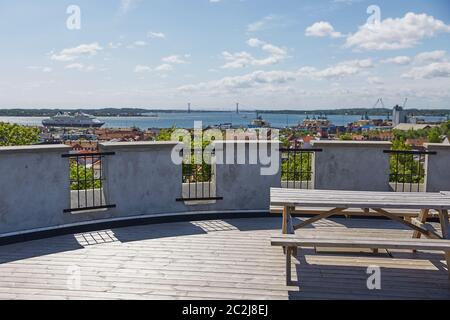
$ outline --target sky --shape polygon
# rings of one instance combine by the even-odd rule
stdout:
[[[0,0],[0,108],[79,108],[132,107],[166,109],[184,109],[189,101],[195,109],[232,110],[238,101],[242,109],[287,109],[298,110],[365,107],[372,108],[380,97],[387,107],[403,103],[408,98],[407,108],[450,108],[450,2],[446,0],[304,0],[111,0],[107,1],[93,0]]]

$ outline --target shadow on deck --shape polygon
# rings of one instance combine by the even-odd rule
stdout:
[[[69,235],[0,247],[0,298],[7,299],[280,299],[450,299],[450,283],[443,256],[440,252],[425,252],[415,253],[397,250],[375,254],[349,252],[337,253],[318,252],[310,249],[300,251],[292,266],[294,280],[300,279],[299,286],[285,286],[285,260],[281,248],[270,246],[270,237],[279,234],[281,221],[279,217],[262,218],[232,219],[173,223],[130,227]],[[303,232],[326,232],[337,231],[341,233],[378,234],[388,237],[411,237],[411,232],[393,221],[337,218],[318,222]],[[381,290],[369,290],[366,284],[368,277],[367,266],[379,266],[381,270]],[[80,286],[76,288],[68,287],[67,280],[73,267],[80,271]]]

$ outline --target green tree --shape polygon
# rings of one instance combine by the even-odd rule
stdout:
[[[313,154],[310,152],[286,152],[282,154],[283,163],[282,161],[282,181],[287,181],[292,182],[297,181],[310,181],[312,177],[312,158]]]
[[[429,133],[428,134],[428,141],[431,143],[440,143],[442,142],[440,137],[441,135],[440,128],[436,128],[438,127],[431,129]]]
[[[17,124],[0,123],[0,146],[14,146],[29,145],[36,144],[39,140],[39,134],[40,132],[38,128],[21,126]]]
[[[413,154],[399,153],[397,154],[392,154],[390,160],[390,181],[400,183],[424,183],[424,165],[416,155]],[[394,140],[392,149],[399,151],[408,151],[413,148],[405,144],[404,138],[399,138],[401,139]]]
[[[176,127],[171,127],[173,128],[161,129],[160,131],[157,137],[156,136],[156,141],[171,141],[171,137],[172,133],[176,130]]]
[[[351,141],[352,139],[352,135],[347,133],[343,133],[345,134],[341,134],[339,137],[340,140],[347,141]]]
[[[91,166],[88,166],[81,162],[77,163],[77,160],[74,159],[70,161],[70,170],[71,190],[79,190],[94,189],[92,188],[99,189],[102,187],[102,183],[99,177],[99,170],[94,168],[94,164],[91,164]]]

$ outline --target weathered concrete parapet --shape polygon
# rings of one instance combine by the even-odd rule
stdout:
[[[281,159],[279,151],[280,143],[273,141],[214,141],[216,157],[216,167],[217,195],[224,199],[217,202],[217,207],[221,210],[258,210],[269,211],[270,205],[270,187],[281,187]],[[244,157],[239,157],[239,153],[244,154]]]
[[[338,190],[373,191],[390,191],[389,179],[390,167],[390,159],[388,154],[383,153],[383,150],[390,150],[392,145],[390,142],[366,141],[312,141],[313,148],[319,148],[324,151],[315,153],[315,158],[313,171],[315,172],[315,189]]]
[[[436,152],[436,154],[427,155],[426,160],[425,169],[427,173],[425,182],[426,186],[426,191],[431,192],[450,191],[450,144],[445,144],[430,143],[423,145],[429,150],[427,151]]]
[[[39,146],[0,147],[0,234],[39,228],[57,226],[65,221],[63,210],[70,207],[69,182],[69,162],[62,158],[62,154],[69,152],[70,147],[63,145],[45,145]]]
[[[104,165],[104,173],[107,179],[104,186],[106,196],[109,202],[118,206],[108,211],[108,217],[118,217],[142,215],[156,213],[180,212],[182,209],[176,199],[181,193],[182,166],[174,163],[171,158],[172,150],[180,143],[174,142],[140,142],[130,143],[103,143],[99,145],[100,152],[115,152],[115,155],[107,158]]]

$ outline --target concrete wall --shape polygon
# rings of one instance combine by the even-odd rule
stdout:
[[[63,159],[61,155],[68,152],[70,148],[65,146],[53,146],[0,147],[0,234],[11,232],[59,225],[65,222],[68,215],[62,211],[70,207],[69,186],[69,164],[68,159]]]
[[[280,173],[278,169],[275,175],[267,176],[261,175],[261,164],[250,164],[249,157],[249,150],[255,146],[256,153],[260,151],[258,143],[250,142],[235,141],[230,143],[216,142],[216,157],[227,157],[228,145],[234,147],[234,162],[230,164],[215,164],[215,179],[210,186],[215,189],[210,192],[212,196],[224,198],[220,200],[180,202],[175,200],[186,195],[186,190],[182,191],[182,169],[181,165],[174,164],[171,158],[172,150],[179,144],[170,142],[126,143],[107,143],[99,145],[102,151],[117,153],[105,162],[105,174],[107,178],[104,191],[110,203],[118,205],[115,209],[108,210],[109,217],[116,217],[170,213],[209,211],[224,211],[269,210],[270,187],[280,186]],[[237,164],[237,149],[245,150],[246,158],[245,163]]]
[[[64,213],[63,210],[71,207],[71,197],[76,198],[76,193],[70,191],[69,178],[69,159],[60,157],[71,150],[66,146],[34,146],[7,148],[0,148],[0,236],[17,232],[88,223],[104,220],[132,217],[199,212],[232,212],[269,211],[269,188],[280,186],[280,174],[278,166],[274,175],[261,175],[261,170],[265,165],[248,163],[218,164],[215,168],[215,180],[212,184],[216,195],[224,200],[188,202],[177,201],[182,195],[182,166],[171,161],[172,150],[179,144],[170,142],[146,142],[142,143],[100,143],[100,152],[115,152],[114,156],[106,156],[103,165],[103,193],[108,204],[115,204],[116,208],[85,212]],[[259,152],[258,142],[236,142],[230,144],[236,149],[245,150],[248,159],[248,151],[252,148]],[[226,157],[231,154],[224,148],[224,152],[220,154]]]
[[[314,141],[312,144],[314,148],[319,148],[324,151],[316,153],[314,162],[315,180],[314,184],[315,189],[338,190],[375,191],[390,191],[389,180],[389,155],[382,152],[391,149],[391,142],[353,141]]]
[[[182,166],[172,162],[171,153],[178,144],[169,142],[119,143],[105,143],[100,145],[101,151],[115,152],[115,156],[107,156],[103,165],[105,181],[103,191],[109,204],[116,204],[116,208],[93,212],[63,213],[64,209],[70,208],[69,169],[69,160],[60,156],[70,150],[65,146],[0,147],[0,237],[8,233],[99,221],[106,219],[121,219],[138,216],[150,216],[162,214],[180,214],[196,212],[234,212],[269,211],[270,187],[281,187],[281,169],[276,164],[272,175],[262,174],[269,165],[261,163],[260,153],[268,151],[255,141],[216,142],[215,180],[212,185],[217,196],[224,200],[189,202],[175,201],[182,196]],[[316,141],[313,147],[323,149],[314,156],[315,189],[364,190],[389,191],[389,155],[382,152],[391,148],[391,143],[379,142]],[[450,145],[429,144],[427,148],[438,153],[427,158],[427,191],[450,191]],[[269,153],[278,151],[279,143],[269,143]],[[238,161],[237,154],[238,149],[245,154],[243,161]],[[279,152],[276,158],[281,166]]]
[[[104,186],[104,192],[110,204],[114,204],[118,207],[108,210],[108,217],[118,217],[142,215],[157,213],[180,212],[184,209],[175,199],[181,196],[181,187],[182,167],[173,163],[171,159],[171,152],[178,143],[168,142],[146,142],[142,143],[106,143],[100,144],[100,151],[109,152],[115,152],[115,156],[109,156],[104,165],[104,174],[106,178]]]
[[[450,191],[450,144],[438,144],[430,143],[425,145],[428,151],[434,151],[438,154],[434,155],[428,155],[426,159],[425,169],[427,173],[425,183],[427,192],[431,192]]]
[[[265,175],[270,165],[264,165],[264,158],[261,158],[261,153],[270,157],[272,153],[275,154],[274,160],[281,166],[279,150],[280,143],[270,142],[264,143],[268,146],[264,149],[260,143],[253,141],[224,141],[215,143],[216,151],[216,158],[218,162],[223,158],[222,164],[216,164],[217,188],[217,195],[224,199],[218,202],[216,206],[222,210],[226,209],[233,210],[269,210],[270,206],[270,187],[281,187],[281,171],[279,166],[274,163],[275,174],[271,174]],[[238,156],[238,152],[245,152],[244,164],[239,164]],[[250,153],[257,156],[252,159]],[[234,163],[230,165],[230,159]]]

